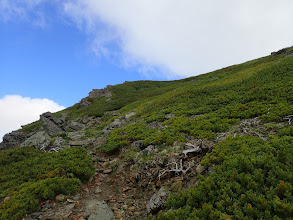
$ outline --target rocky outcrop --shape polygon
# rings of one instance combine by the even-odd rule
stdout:
[[[107,98],[112,96],[111,90],[110,92],[108,88],[112,87],[110,86],[105,87],[107,88],[101,89],[94,89],[90,92],[88,97],[91,98],[105,97]]]
[[[45,112],[47,113],[43,113],[40,117],[40,120],[42,123],[43,128],[46,132],[47,133],[51,136],[55,135],[60,134],[65,131],[62,129],[64,122],[64,120],[54,117],[53,117],[51,112]]]
[[[33,146],[33,147],[41,149],[41,148],[46,149],[47,149],[50,143],[50,136],[44,131],[39,131],[25,140],[21,145],[22,146]]]
[[[290,48],[284,48],[276,52],[272,52],[271,55],[273,57],[283,54],[285,54],[285,56],[288,56],[293,55],[293,50]]]
[[[18,146],[27,138],[27,134],[24,132],[16,131],[14,131],[10,133],[4,135],[3,140],[3,141],[0,146],[0,150],[4,150],[10,148]]]
[[[53,143],[50,147],[50,149],[54,148],[56,149],[60,149],[68,147],[70,147],[70,145],[61,137],[56,137]]]
[[[110,90],[108,88],[112,87],[108,85],[106,88],[102,89],[94,89],[90,92],[88,97],[84,98],[80,101],[80,104],[79,102],[81,108],[86,107],[92,104],[91,99],[95,99],[101,97],[103,97],[108,98],[112,96],[112,94]]]
[[[126,114],[117,118],[112,122],[105,127],[102,132],[103,132],[103,134],[107,135],[113,130],[117,128],[123,127],[122,126],[127,124],[130,120],[130,118],[134,116],[137,113],[133,112],[130,112]]]

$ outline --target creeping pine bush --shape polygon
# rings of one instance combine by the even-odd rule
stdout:
[[[206,156],[202,162],[202,165],[209,166],[216,165],[215,172],[206,178],[201,176],[198,187],[190,189],[184,192],[180,192],[168,199],[166,206],[173,209],[165,214],[160,213],[159,219],[163,220],[168,219],[241,219],[249,220],[258,219],[293,219],[293,137],[286,134],[292,134],[293,128],[280,132],[280,136],[274,136],[271,142],[267,142],[255,137],[241,137],[229,138],[225,141],[216,145],[213,151]]]
[[[39,210],[38,204],[44,200],[51,199],[56,195],[62,193],[68,195],[78,192],[80,183],[86,181],[94,174],[94,167],[90,157],[86,155],[86,150],[80,147],[71,148],[67,148],[55,153],[43,153],[31,147],[25,147],[21,148],[15,148],[3,151],[1,151],[0,160],[0,198],[11,197],[0,205],[0,219],[19,219],[27,214]]]

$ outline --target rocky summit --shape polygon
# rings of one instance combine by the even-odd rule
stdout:
[[[0,219],[69,219],[73,220],[94,219],[108,220],[113,219],[293,219],[293,153],[293,55],[293,48],[285,48],[268,56],[198,76],[174,81],[142,81],[130,82],[91,91],[88,96],[73,106],[56,113],[46,112],[41,115],[39,120],[5,135],[0,147]]]

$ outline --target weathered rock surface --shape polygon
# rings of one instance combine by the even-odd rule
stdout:
[[[126,114],[117,118],[112,122],[105,127],[103,131],[103,134],[107,135],[113,130],[117,128],[119,128],[124,125],[128,123],[130,118],[135,115],[135,112],[130,112]]]
[[[110,92],[108,88],[111,86],[107,86],[106,88],[102,89],[94,89],[90,92],[88,97],[91,98],[105,97],[107,98],[112,96],[111,90]]]
[[[23,132],[15,131],[12,132],[4,135],[2,144],[0,146],[0,150],[2,150],[18,146],[27,138],[27,134]]]
[[[168,197],[169,192],[168,191],[165,187],[161,187],[159,191],[153,195],[147,205],[147,211],[150,213],[155,213],[160,210],[165,203]]]
[[[21,145],[22,146],[32,146],[36,148],[40,148],[47,149],[50,143],[50,136],[44,131],[39,131],[25,140]]]
[[[50,145],[50,148],[56,148],[60,149],[70,147],[70,145],[61,137],[56,137],[51,147]]]
[[[68,121],[66,125],[64,126],[64,130],[67,131],[77,131],[82,129],[85,128],[85,125],[75,120],[70,120],[72,121]]]
[[[89,199],[91,200],[86,200],[84,204],[85,210],[83,215],[84,217],[88,217],[88,220],[115,220],[113,212],[109,206],[107,205],[105,201],[100,201],[97,199]]]
[[[92,104],[91,99],[95,98],[104,97],[108,98],[112,96],[111,90],[110,92],[108,88],[112,87],[110,86],[105,87],[107,88],[101,89],[94,89],[90,92],[88,97],[84,98],[80,101],[80,104],[79,102],[81,108],[86,107]]]
[[[82,131],[78,131],[74,132],[68,132],[67,135],[71,140],[78,140],[83,138],[84,136],[85,138],[85,133]]]
[[[64,121],[55,117],[53,117],[51,112],[45,112],[47,113],[43,113],[40,117],[40,120],[45,131],[51,136],[59,134],[65,131],[62,128]]]
[[[89,146],[94,144],[95,140],[94,138],[89,138],[85,140],[75,140],[69,141],[69,145],[72,146],[82,146],[84,147]]]

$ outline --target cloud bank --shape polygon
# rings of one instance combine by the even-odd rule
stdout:
[[[99,57],[105,57],[115,64],[125,68],[136,68],[139,72],[150,76],[159,75],[163,78],[174,78],[192,76],[266,55],[273,51],[293,45],[293,31],[291,27],[293,20],[293,0],[260,0],[256,1],[250,0],[224,0],[220,1],[210,0],[203,1],[199,0],[149,0],[145,1],[129,0],[118,1],[114,0],[66,0],[61,2],[54,0],[17,0],[13,1],[5,0],[0,0],[0,10],[2,17],[9,19],[14,14],[21,15],[34,23],[36,18],[42,24],[42,17],[46,19],[50,16],[43,6],[50,5],[54,7],[57,14],[84,32],[88,38],[86,42],[91,41],[91,50]]]
[[[28,97],[24,97],[17,95],[7,95],[0,99],[0,142],[2,141],[2,137],[7,133],[12,131],[21,128],[21,125],[25,125],[29,123],[33,122],[39,119],[39,115],[47,111],[55,112],[64,109],[65,107],[59,105],[53,101],[48,99],[39,99],[37,98],[33,99]]]
[[[95,36],[95,42],[99,42],[93,45],[93,50],[103,53],[109,53],[108,43],[104,38],[106,32],[108,36],[116,36],[108,41],[118,42],[120,53],[120,61],[125,65],[137,65],[142,71],[158,69],[166,77],[182,77],[195,75],[229,65],[242,62],[265,55],[274,50],[293,45],[293,30],[290,28],[293,20],[293,1],[289,0],[260,0],[256,1],[250,0],[242,1],[238,0],[208,1],[194,0],[150,0],[146,1],[126,0],[121,1],[109,0],[76,0],[67,2],[64,7],[65,12],[80,26]]]

